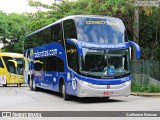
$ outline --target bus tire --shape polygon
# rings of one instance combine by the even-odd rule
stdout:
[[[38,89],[38,87],[36,87],[35,82],[34,78],[33,80],[32,78],[29,83],[30,83],[29,86],[30,86],[30,90],[33,91],[37,91]]]
[[[4,84],[3,87],[7,87],[7,84]]]
[[[21,83],[20,83],[16,85],[18,86],[16,87],[21,87]]]
[[[27,83],[30,87],[30,75],[28,75],[28,79]]]
[[[69,96],[66,92],[66,87],[64,82],[63,81],[62,89],[62,93],[63,99],[67,101],[68,100],[70,99],[70,94]]]
[[[107,100],[111,97],[103,97],[104,100]]]
[[[30,80],[29,83],[30,90],[33,91],[33,83],[32,82],[34,81]]]

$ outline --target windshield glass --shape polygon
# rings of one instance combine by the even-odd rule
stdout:
[[[128,49],[120,50],[99,50],[84,48],[82,48],[83,52],[83,56],[80,57],[80,73],[86,76],[96,77],[101,78],[111,78],[120,77],[124,77],[124,75],[126,75],[130,74],[129,71],[129,53]]]
[[[101,17],[99,18],[92,18],[80,17],[75,19],[75,22],[77,30],[77,36],[78,40],[88,42],[101,43],[110,44],[114,44],[126,42],[127,40],[125,36],[125,31],[126,31],[124,26],[121,20],[116,18]]]
[[[8,69],[9,65],[8,67],[8,61],[11,60],[15,60],[17,62],[18,66],[17,65],[17,70],[16,74],[23,75],[24,63],[24,59],[22,58],[17,58],[11,57],[3,56],[3,59],[7,67],[8,70],[9,68]]]
[[[23,75],[24,65],[24,59],[22,58],[14,58],[12,59],[16,61],[18,65],[17,70],[17,74]]]

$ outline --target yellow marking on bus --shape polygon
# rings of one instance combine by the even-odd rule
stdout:
[[[86,24],[104,24],[114,26],[119,26],[119,23],[115,22],[103,21],[86,21]]]

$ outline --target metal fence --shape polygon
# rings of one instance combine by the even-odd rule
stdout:
[[[160,84],[160,61],[155,61],[143,60],[133,61],[132,59],[131,64],[131,72],[133,79],[134,82],[138,84],[142,84],[140,83],[147,84],[149,83],[154,84]]]

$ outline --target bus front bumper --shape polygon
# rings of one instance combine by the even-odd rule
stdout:
[[[131,80],[126,82],[125,82],[121,84],[115,85],[98,85],[92,84],[82,81],[77,81],[77,96],[80,97],[107,97],[122,96],[129,96],[131,92]]]

